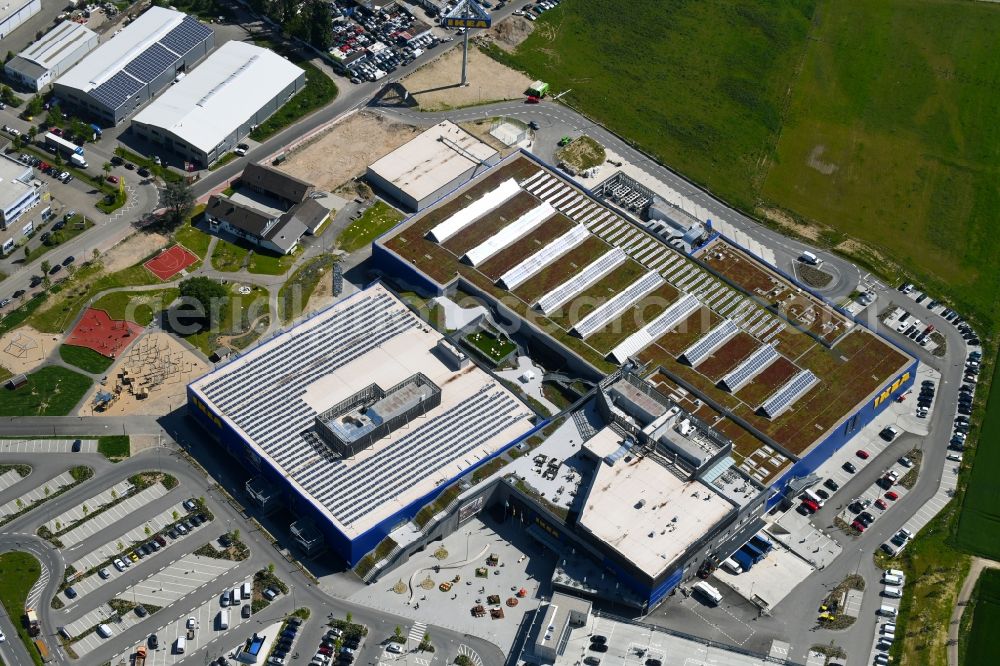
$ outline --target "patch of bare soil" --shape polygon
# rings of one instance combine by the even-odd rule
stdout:
[[[423,111],[437,111],[521,98],[532,82],[527,76],[494,60],[476,48],[470,48],[467,75],[469,85],[463,87],[459,85],[461,78],[462,52],[460,48],[454,48],[400,81],[414,97]]]
[[[533,31],[535,24],[520,16],[511,16],[511,17],[492,26],[482,37],[493,42],[500,48],[508,52],[512,51],[526,39]]]
[[[807,161],[808,165],[823,175],[831,175],[836,172],[839,168],[837,164],[830,162],[825,162],[821,159],[825,151],[826,145],[818,144],[812,150]]]
[[[352,115],[292,151],[287,158],[278,168],[286,172],[315,184],[318,189],[332,192],[346,182],[363,173],[367,166],[407,142],[419,133],[421,129],[389,120],[380,115],[366,112],[360,112]]]
[[[820,229],[814,226],[801,223],[785,212],[777,208],[762,207],[758,207],[757,213],[768,220],[784,228],[797,235],[810,240],[816,240],[820,238]]]

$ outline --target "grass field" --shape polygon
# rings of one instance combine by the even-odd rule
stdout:
[[[107,357],[87,347],[64,344],[59,347],[60,358],[65,362],[90,373],[102,373],[114,362],[113,359]]]
[[[972,468],[962,502],[962,510],[958,520],[955,540],[957,545],[967,551],[990,559],[1000,559],[1000,486],[996,482],[997,474],[1000,469],[1000,449],[995,445],[1000,435],[1000,395],[991,389],[984,413]],[[990,385],[994,387],[998,377],[995,367]]]
[[[363,215],[341,232],[336,241],[338,246],[347,253],[353,252],[369,244],[376,238],[397,224],[404,217],[400,212],[381,201],[377,201],[366,210]]]
[[[0,554],[0,600],[8,616],[17,629],[18,635],[35,665],[42,666],[42,660],[31,638],[21,623],[28,593],[41,574],[41,566],[38,560],[30,554],[15,551]]]
[[[292,320],[301,314],[313,292],[321,279],[332,280],[331,273],[335,260],[331,255],[321,255],[306,262],[298,268],[279,290],[278,299],[278,306],[280,319],[283,323]]]
[[[250,258],[247,268],[248,272],[256,274],[279,275],[284,275],[300,256],[303,250],[301,244],[290,253],[280,256],[265,252],[254,252]]]
[[[177,287],[139,292],[116,292],[105,295],[95,302],[92,307],[105,310],[112,319],[120,320],[125,319],[132,321],[142,326],[148,326],[157,314],[168,307],[172,302],[178,298],[180,292]]]
[[[16,390],[0,389],[0,416],[65,416],[80,400],[93,383],[90,378],[65,368],[56,366],[46,366],[28,375],[28,384]]]
[[[252,286],[249,294],[244,295],[238,293],[239,284],[231,283],[229,287],[229,297],[226,303],[212,320],[210,328],[185,336],[185,340],[198,348],[209,356],[220,344],[219,335],[239,335],[248,331],[249,325],[261,317],[269,314],[268,292],[264,287]]]
[[[820,4],[818,26],[812,38],[777,147],[777,155],[760,192],[764,200],[879,247],[897,263],[913,270],[931,288],[950,286],[959,305],[972,309],[989,324],[995,321],[1000,239],[992,230],[1000,200],[999,124],[993,111],[1000,106],[1000,60],[996,56],[996,36],[1000,31],[1000,6],[959,0],[860,2],[833,0]]]
[[[178,228],[174,233],[174,238],[176,242],[182,245],[195,254],[204,261],[212,236],[195,227],[192,222],[200,217],[206,206],[203,204],[199,204],[194,208],[190,219]],[[187,270],[192,270],[198,265],[196,264]]]
[[[962,618],[963,627],[971,619],[971,629],[962,650],[961,663],[972,665],[992,663],[996,653],[996,638],[1000,631],[1000,571],[993,569],[986,569],[981,574],[976,586],[974,606],[971,602]],[[970,618],[964,617],[971,614]]]
[[[540,17],[533,33],[513,54],[491,49],[491,55],[551,84],[554,92],[571,91],[562,99],[656,155],[660,160],[745,208],[752,208],[760,166],[771,153],[780,126],[783,104],[810,27],[815,0],[790,0],[780,3],[758,0],[740,2],[673,0],[568,0]]]
[[[303,117],[319,109],[333,101],[338,92],[334,82],[312,63],[300,59],[293,54],[290,57],[295,64],[305,70],[306,80],[305,86],[276,112],[251,132],[250,137],[256,141],[263,141]],[[273,45],[261,43],[262,47],[273,48]]]
[[[127,435],[111,435],[109,436],[103,436],[98,439],[98,452],[114,462],[126,458],[130,456],[130,437]]]

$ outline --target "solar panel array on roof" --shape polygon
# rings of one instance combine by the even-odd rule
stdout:
[[[786,410],[799,398],[820,381],[810,370],[802,370],[780,388],[760,406],[760,410],[770,419],[775,419]]]
[[[573,328],[581,337],[585,338],[604,327],[607,323],[618,316],[644,296],[658,287],[665,282],[657,271],[649,271],[622,291],[614,296],[604,304],[594,310],[576,324]]]
[[[158,42],[162,45],[181,56],[185,54],[204,40],[212,33],[211,28],[202,24],[190,16],[186,16],[180,25],[169,32]]]
[[[508,290],[512,290],[536,274],[553,261],[584,241],[590,234],[586,227],[580,223],[576,226],[515,266],[502,275],[498,281],[499,285]]]
[[[764,370],[780,356],[773,345],[767,344],[757,349],[748,357],[723,377],[720,383],[729,392],[734,393],[744,386],[755,376]]]
[[[122,70],[100,85],[92,90],[90,94],[95,99],[109,108],[113,109],[117,108],[143,87],[143,84]]]
[[[565,302],[577,295],[609,273],[628,258],[626,253],[620,248],[615,248],[604,254],[568,280],[562,283],[539,299],[536,305],[541,312],[548,314]]]
[[[175,54],[158,43],[154,43],[126,65],[123,70],[143,83],[148,83],[172,67],[177,58]]]
[[[647,346],[700,308],[701,304],[699,300],[690,294],[685,294],[651,322],[631,335],[613,349],[611,354],[619,362],[624,362],[629,357]]]
[[[725,320],[682,352],[680,357],[686,360],[692,366],[696,366],[740,331],[739,327],[729,319]]]

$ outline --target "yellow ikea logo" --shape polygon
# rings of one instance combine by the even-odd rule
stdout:
[[[491,20],[488,20],[480,18],[470,18],[455,17],[451,18],[444,18],[445,27],[458,28],[483,29],[491,28]]]
[[[906,372],[894,381],[890,386],[883,390],[879,396],[875,399],[873,407],[876,407],[886,400],[897,390],[910,379],[910,373]]]
[[[217,427],[222,428],[222,423],[218,416],[211,412],[203,402],[196,397],[193,397],[193,401],[200,411],[202,411]]]

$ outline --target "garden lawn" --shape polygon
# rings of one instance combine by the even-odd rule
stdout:
[[[217,241],[212,254],[211,261],[212,267],[218,271],[227,272],[235,272],[240,270],[250,252],[248,247],[241,246],[219,238]]]
[[[99,437],[98,442],[98,452],[107,458],[115,462],[120,459],[126,458],[130,456],[130,437],[127,435],[113,435]]]
[[[17,630],[18,635],[35,665],[42,666],[43,662],[33,642],[21,620],[23,616],[28,593],[41,574],[41,566],[38,560],[31,555],[23,552],[14,551],[0,554],[0,602]]]
[[[177,243],[182,245],[203,260],[205,259],[212,236],[200,230],[193,224],[193,220],[197,219],[205,209],[205,204],[200,204],[194,208],[191,219],[177,229],[174,233],[174,239]],[[187,269],[192,271],[197,264]]]
[[[268,290],[254,286],[249,295],[242,295],[237,292],[238,284],[228,284],[230,294],[228,301],[211,323],[210,327],[191,335],[185,336],[185,340],[197,347],[206,355],[210,355],[220,344],[219,335],[238,335],[248,332],[249,325],[262,316],[269,314]]]
[[[0,387],[0,416],[65,416],[77,405],[92,384],[92,380],[87,376],[59,366],[46,366],[28,375],[28,383],[15,390]]]
[[[114,360],[103,355],[87,347],[65,344],[59,347],[60,358],[65,362],[93,374],[101,373],[107,370],[112,364]]]
[[[96,301],[91,307],[106,311],[111,318],[117,320],[128,320],[147,327],[159,313],[164,310],[179,297],[179,288],[169,288],[164,289],[136,292],[115,292],[107,294]]]
[[[282,275],[288,271],[302,252],[302,246],[298,245],[291,253],[279,256],[266,252],[255,251],[251,256],[248,266],[248,272],[256,274],[278,275]]]
[[[403,219],[403,214],[381,201],[377,201],[366,210],[363,215],[342,231],[337,240],[337,245],[346,252],[350,253],[368,245],[375,239],[390,229]]]
[[[307,304],[320,279],[332,279],[331,272],[336,260],[331,255],[322,255],[308,261],[298,268],[280,289],[278,296],[279,315],[282,322],[287,322],[299,316]]]

